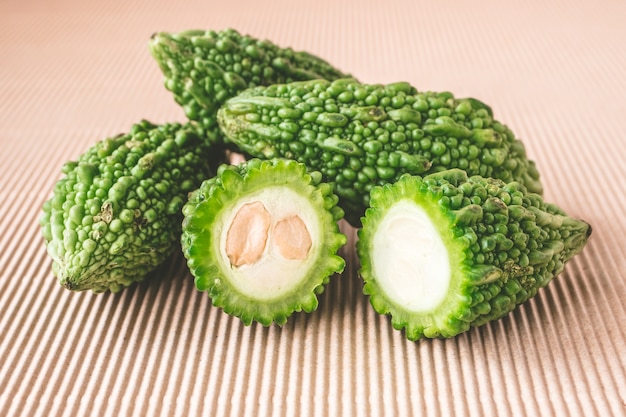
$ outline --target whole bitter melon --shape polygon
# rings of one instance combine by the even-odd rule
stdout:
[[[518,182],[505,183],[499,180],[467,175],[463,170],[454,169],[422,177],[405,175],[395,183],[374,187],[371,192],[371,206],[367,210],[358,233],[357,253],[361,264],[360,274],[365,282],[364,293],[369,295],[371,304],[378,313],[390,315],[393,328],[404,329],[407,339],[415,340],[425,337],[451,337],[469,329],[503,317],[518,305],[528,300],[562,271],[569,260],[583,249],[592,230],[586,222],[570,217],[554,204],[547,203],[537,194],[529,192]]]
[[[63,286],[71,290],[111,291],[116,292],[133,283],[142,280],[168,257],[179,245],[182,216],[182,207],[187,200],[187,194],[197,188],[201,182],[212,174],[206,158],[212,152],[204,137],[199,135],[194,126],[174,123],[163,125],[143,121],[132,126],[129,132],[97,142],[76,160],[66,163],[62,170],[64,176],[55,185],[52,197],[44,203],[40,222],[48,253],[52,259],[53,271]]]
[[[534,162],[527,158],[524,145],[507,126],[495,120],[489,107],[474,99],[457,99],[451,93],[419,92],[407,82],[386,85],[362,84],[349,78],[336,81],[316,80],[252,88],[227,101],[218,112],[218,121],[226,137],[244,151],[256,157],[272,158],[279,157],[291,158],[304,163],[311,169],[321,171],[324,181],[333,182],[348,221],[356,227],[369,201],[369,192],[373,186],[396,181],[402,174],[426,174],[452,168],[460,168],[472,175],[499,178],[506,182],[518,181],[534,192],[541,192],[542,188]]]
[[[300,311],[311,312],[319,306],[317,296],[323,291],[331,276],[344,270],[345,261],[336,253],[346,242],[346,236],[340,232],[337,223],[344,213],[336,204],[338,199],[329,184],[321,182],[321,174],[307,171],[305,166],[291,160],[267,160],[252,159],[237,165],[221,165],[216,176],[205,181],[198,190],[193,192],[183,210],[184,214],[182,246],[190,270],[194,277],[197,289],[208,293],[214,305],[250,324],[255,321],[267,326],[274,322],[282,326],[293,312]]]
[[[189,119],[199,122],[209,136],[218,141],[222,140],[215,118],[217,110],[225,100],[234,96],[245,88],[300,80],[321,79],[332,80],[349,76],[322,59],[305,51],[296,51],[291,48],[281,47],[267,40],[258,39],[248,35],[243,35],[232,28],[220,31],[190,30],[178,33],[159,32],[152,36],[149,45],[152,54],[165,77],[165,88],[173,93],[176,102],[180,104]]]

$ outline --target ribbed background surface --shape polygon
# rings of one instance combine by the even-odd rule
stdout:
[[[626,215],[626,168],[626,2],[619,0],[582,1],[361,1],[177,2],[160,0],[85,2],[66,0],[2,0],[0,10],[0,415],[293,416],[413,415],[436,416],[626,416]],[[147,50],[147,38],[156,30],[222,29],[227,27],[318,54],[366,82],[409,81],[422,90],[450,90],[458,96],[475,96],[492,105],[497,117],[522,137],[543,175],[546,198],[593,225],[593,237],[584,251],[568,265],[564,273],[534,299],[503,319],[450,340],[409,342],[371,309],[361,290],[353,248],[355,232],[346,228],[351,240],[343,254],[349,260],[347,270],[328,287],[315,314],[294,316],[285,327],[244,326],[212,306],[207,296],[196,291],[181,256],[176,256],[146,282],[115,295],[68,292],[53,278],[36,221],[65,160],[74,159],[95,141],[123,131],[142,117],[157,122],[183,120],[183,114],[162,85],[162,76]]]

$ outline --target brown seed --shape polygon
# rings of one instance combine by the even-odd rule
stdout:
[[[257,201],[243,205],[236,214],[227,233],[226,242],[226,253],[232,265],[238,267],[243,265],[252,264],[259,260],[263,253],[268,237],[268,231],[270,226],[271,220],[270,214],[262,202]]]
[[[279,252],[285,259],[294,260],[301,260],[306,259],[308,252],[312,245],[311,237],[307,229],[305,224],[299,216],[295,215],[281,220],[277,222],[274,228],[273,237]]]

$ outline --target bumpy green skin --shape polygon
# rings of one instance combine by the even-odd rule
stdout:
[[[292,314],[299,311],[310,312],[316,310],[318,303],[317,295],[321,294],[333,274],[342,272],[346,262],[337,253],[346,242],[346,236],[340,232],[337,223],[343,216],[343,210],[337,206],[337,198],[329,184],[321,182],[321,174],[307,171],[306,166],[290,160],[266,160],[252,159],[238,165],[221,165],[217,175],[205,181],[198,190],[193,192],[183,210],[184,215],[182,240],[182,246],[189,268],[195,279],[195,285],[199,291],[206,291],[212,300],[213,305],[222,308],[226,313],[238,317],[247,325],[257,321],[267,327],[273,323],[283,325]],[[230,211],[241,198],[272,186],[287,187],[305,197],[315,209],[322,225],[324,236],[318,251],[318,258],[296,290],[269,301],[256,299],[242,293],[231,282],[231,272],[219,253],[219,234],[216,229],[220,219]]]
[[[98,293],[109,290],[116,292],[142,279],[172,253],[179,244],[183,207],[188,193],[198,187],[212,172],[204,157],[209,153],[208,145],[192,126],[178,124],[158,125],[143,121],[132,126],[130,132],[97,142],[76,160],[66,163],[62,170],[64,176],[55,185],[52,197],[44,203],[40,222],[48,253],[52,259],[53,272],[65,288],[76,291],[91,290]]]
[[[358,233],[357,252],[362,265],[360,273],[364,280],[364,293],[369,295],[371,304],[379,314],[390,314],[394,329],[405,329],[407,339],[415,340],[425,337],[451,337],[467,330],[472,326],[479,326],[502,317],[532,297],[562,271],[569,260],[583,249],[591,232],[591,227],[583,221],[570,217],[555,205],[547,203],[537,194],[527,192],[525,187],[515,182],[506,184],[499,180],[473,176],[468,178],[466,173],[457,169],[422,177],[405,175],[396,183],[374,188],[372,192],[371,205],[363,219],[363,227]],[[445,300],[432,311],[422,314],[409,311],[389,299],[373,274],[372,257],[376,250],[372,245],[372,238],[387,210],[395,203],[403,199],[412,200],[429,211],[436,211],[440,221],[437,226],[451,257],[451,284]]]
[[[327,62],[309,53],[281,47],[269,41],[243,35],[232,29],[221,31],[187,31],[179,33],[157,33],[153,35],[149,44],[150,49],[165,77],[165,87],[172,92],[176,101],[181,105],[189,119],[197,121],[209,132],[218,132],[215,114],[224,101],[248,87],[322,78],[332,80],[348,76],[332,66]],[[222,137],[218,133],[210,135],[218,140]]]
[[[524,146],[506,126],[494,120],[490,108],[474,99],[455,99],[451,93],[418,92],[408,83],[384,85],[365,85],[349,79],[333,81],[318,80],[252,88],[227,101],[218,112],[218,121],[228,139],[253,156],[266,158],[279,157],[293,158],[322,173],[325,181],[333,182],[348,221],[356,227],[369,201],[369,192],[373,186],[396,181],[403,174],[427,174],[451,168],[460,168],[472,175],[499,178],[506,182],[519,181],[532,191],[540,193],[542,188],[535,164],[527,158]]]

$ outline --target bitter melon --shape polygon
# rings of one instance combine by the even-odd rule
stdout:
[[[282,325],[293,312],[300,311],[311,312],[319,306],[317,296],[323,291],[331,276],[344,270],[345,261],[336,253],[346,242],[346,236],[340,232],[337,223],[344,213],[336,204],[338,199],[329,184],[321,182],[321,174],[308,171],[305,166],[292,160],[266,160],[252,159],[237,165],[221,165],[216,176],[205,181],[198,190],[194,191],[184,208],[182,247],[198,290],[207,292],[215,306],[220,307],[227,313],[240,318],[247,325],[255,321],[267,326],[273,322]]]
[[[97,142],[76,160],[66,163],[62,169],[64,176],[55,184],[52,197],[44,203],[40,222],[48,253],[52,259],[53,272],[64,287],[73,291],[90,290],[97,292],[109,291],[116,292],[144,278],[172,254],[177,247],[180,237],[183,205],[187,199],[187,194],[197,188],[203,180],[212,174],[207,158],[211,153],[208,143],[196,130],[194,126],[174,123],[159,126],[145,120],[132,126],[129,132]]]
[[[474,326],[479,326],[502,317],[532,297],[562,271],[569,260],[583,249],[591,233],[591,227],[585,222],[569,216],[557,206],[546,202],[538,194],[530,193],[519,183],[468,175],[463,170],[453,169],[422,177],[406,175],[394,183],[372,188],[370,203],[358,232],[357,254],[361,263],[360,274],[364,281],[364,293],[370,296],[371,305],[378,313],[390,315],[393,328],[404,329],[407,339],[417,340],[423,337],[452,337]]]
[[[311,169],[321,171],[324,181],[333,182],[348,221],[356,227],[369,201],[369,192],[373,186],[396,181],[403,174],[426,174],[452,168],[461,168],[470,174],[521,182],[531,191],[539,193],[543,190],[534,162],[527,158],[524,145],[507,126],[495,120],[489,107],[475,99],[458,99],[448,92],[419,92],[407,82],[385,85],[360,83],[350,78],[335,81],[319,80],[297,82],[247,89],[225,103],[218,111],[218,121],[226,137],[245,152],[260,158],[284,157],[303,162]]]
[[[225,100],[234,96],[245,88],[301,80],[320,79],[328,79],[332,80],[349,76],[322,59],[310,53],[280,46],[268,40],[263,40],[247,35],[243,35],[232,28],[220,31],[189,30],[178,33],[159,32],[154,34],[149,43],[150,50],[165,78],[164,86],[174,95],[175,101],[181,105],[188,118],[197,122],[207,131],[207,135],[218,141],[222,140],[215,118],[217,110]]]

